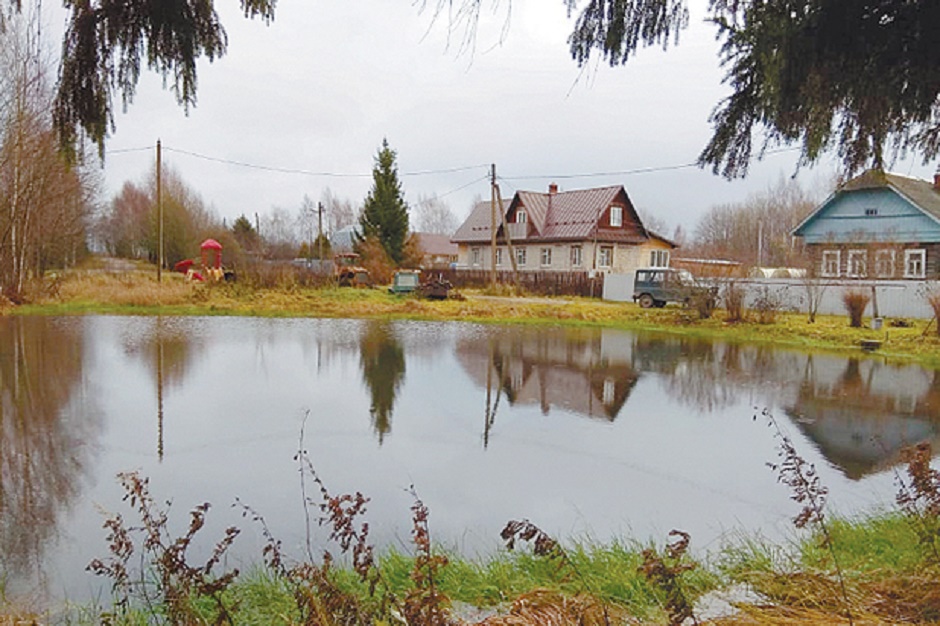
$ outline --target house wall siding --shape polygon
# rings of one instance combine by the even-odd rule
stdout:
[[[834,198],[810,221],[800,230],[806,244],[888,242],[926,242],[935,243],[940,242],[940,224],[894,191],[886,188],[859,190],[841,193]]]
[[[910,250],[923,249],[925,253],[925,278],[931,280],[940,279],[940,243],[875,244],[841,243],[834,243],[829,242],[818,244],[807,244],[806,249],[810,257],[813,272],[818,276],[825,276],[822,266],[824,251],[839,251],[839,270],[836,277],[843,278],[850,277],[849,256],[849,251],[863,250],[867,251],[867,271],[865,275],[858,278],[901,279],[905,278],[904,273],[905,251]],[[877,275],[875,255],[877,250],[895,250],[895,274],[889,277]]]

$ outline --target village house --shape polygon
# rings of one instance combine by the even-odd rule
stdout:
[[[452,243],[448,235],[433,233],[423,233],[417,232],[413,234],[417,239],[422,255],[421,269],[448,269],[458,261],[458,248],[456,244]]]
[[[511,243],[518,271],[606,272],[627,274],[641,267],[667,267],[675,244],[667,239],[651,232],[644,227],[623,186],[616,186],[559,192],[557,185],[551,184],[547,193],[519,191],[502,207],[505,222],[497,215],[495,263],[497,270],[513,269],[509,256]],[[491,202],[479,202],[451,239],[458,247],[458,268],[488,270],[493,268]]]
[[[931,182],[876,170],[870,170],[842,185],[793,230],[792,235],[803,239],[812,271],[818,276],[828,278],[937,279],[940,274],[940,171]]]

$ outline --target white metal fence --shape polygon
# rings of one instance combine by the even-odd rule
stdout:
[[[733,282],[746,291],[746,306],[751,307],[764,295],[769,295],[778,301],[783,310],[807,312],[810,298],[808,285],[815,284],[819,300],[818,314],[847,314],[842,298],[845,291],[852,289],[874,290],[874,297],[866,309],[865,316],[873,316],[876,302],[878,316],[885,318],[914,318],[929,319],[933,317],[933,311],[925,297],[928,289],[940,290],[940,283],[914,280],[846,280],[791,278],[740,278],[715,280],[721,291],[726,283]],[[604,299],[618,301],[632,301],[633,278],[632,274],[608,274],[604,284]]]
[[[782,278],[778,279],[739,279],[734,282],[745,289],[747,306],[752,306],[757,299],[766,293],[778,298],[784,309],[804,312],[808,311],[810,298],[809,285],[814,284],[819,302],[817,312],[821,314],[848,314],[842,300],[845,291],[863,289],[872,293],[873,297],[865,311],[865,316],[874,316],[876,305],[878,317],[887,318],[915,318],[928,319],[933,317],[933,311],[925,297],[930,286],[925,281],[907,280],[864,280],[836,281],[820,279],[803,279]],[[940,288],[933,284],[934,289]]]

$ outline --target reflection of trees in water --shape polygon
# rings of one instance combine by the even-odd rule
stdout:
[[[764,346],[716,343],[698,339],[657,335],[638,335],[634,347],[634,364],[642,371],[651,371],[662,374],[662,385],[670,397],[699,411],[711,412],[732,406],[759,387],[770,398],[782,392],[789,381],[793,380],[802,369],[806,356],[777,350]]]
[[[157,381],[159,377],[164,382],[172,386],[182,385],[203,344],[194,337],[194,332],[185,318],[167,318],[156,316],[138,322],[147,325],[127,334],[121,339],[125,353],[135,356],[150,373],[152,380]]]
[[[404,379],[405,371],[405,361],[404,350],[396,338],[390,324],[386,322],[371,322],[366,324],[360,341],[360,363],[364,380],[371,393],[371,402],[370,411],[373,427],[381,443],[385,435],[390,432],[392,413],[396,395]]]
[[[26,579],[40,571],[42,552],[55,535],[59,516],[76,498],[85,469],[90,442],[101,423],[90,422],[87,415],[68,410],[82,379],[83,356],[81,324],[48,318],[0,317],[0,577]]]

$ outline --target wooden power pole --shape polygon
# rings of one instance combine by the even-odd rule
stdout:
[[[158,138],[156,146],[156,197],[158,216],[158,261],[157,274],[158,282],[162,282],[162,270],[164,262],[164,221],[162,200],[161,193],[161,163],[162,155],[161,142]]]
[[[496,249],[497,233],[497,227],[496,214],[497,210],[496,185],[496,167],[495,163],[491,165],[491,281],[491,289],[495,291],[497,279],[496,268],[496,261],[497,253]]]

